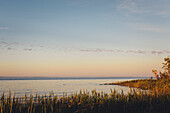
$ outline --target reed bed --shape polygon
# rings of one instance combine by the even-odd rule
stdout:
[[[156,92],[161,94],[163,93],[170,94],[170,78],[166,78],[168,79],[162,79],[158,80],[154,79],[143,79],[139,80],[141,79],[135,80],[127,81],[112,83],[106,83],[103,85],[114,85],[127,86],[135,88],[139,88],[145,90],[150,90],[154,92]]]
[[[2,95],[1,99],[0,108],[1,113],[170,113],[170,94],[163,94],[151,93],[140,91],[132,90],[127,94],[125,95],[123,91],[121,93],[117,93],[114,89],[110,94],[108,94],[101,92],[97,92],[94,90],[91,92],[79,90],[81,91],[78,93],[73,94],[70,96],[67,95],[67,93],[64,93],[62,97],[59,98],[57,95],[53,95],[53,93],[50,94],[50,96],[43,95],[41,96],[37,94],[33,97],[33,95],[22,97],[15,97],[15,94],[10,92],[8,96]]]

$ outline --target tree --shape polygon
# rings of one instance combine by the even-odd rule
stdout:
[[[158,81],[160,79],[165,79],[170,78],[170,59],[169,55],[166,59],[165,57],[164,60],[166,62],[162,63],[163,65],[163,67],[162,67],[164,70],[163,74],[161,71],[159,75],[158,76],[157,71],[158,70],[152,70],[152,71]]]
[[[169,56],[166,58],[164,58],[165,63],[163,63],[163,67],[162,67],[165,71],[165,73],[170,74],[170,57]]]
[[[159,80],[159,75],[157,74],[157,70],[152,70],[153,74],[154,74],[156,79]]]

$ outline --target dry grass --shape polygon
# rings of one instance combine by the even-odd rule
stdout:
[[[166,94],[170,94],[170,78],[166,79],[157,80],[153,79],[148,79],[134,80],[121,82],[113,83],[106,83],[103,85],[114,85],[127,86],[131,87],[138,88],[145,90],[149,90],[156,91],[158,93],[163,94],[161,93]]]
[[[80,93],[76,93],[71,96],[67,96],[67,94],[63,95],[64,96],[60,98],[59,99],[57,95],[55,96],[54,97],[52,93],[50,97],[44,96],[40,96],[36,95],[33,99],[32,95],[28,98],[26,94],[25,97],[15,98],[13,95],[12,98],[10,93],[8,97],[2,96],[1,99],[1,105],[0,109],[1,113],[169,113],[170,111],[170,96],[169,94],[165,95],[160,95],[156,93],[155,94],[151,94],[145,93],[141,91],[137,93],[135,90],[131,90],[126,96],[122,91],[121,95],[114,90],[109,94],[102,93],[104,92],[99,93],[94,90],[93,89],[92,93],[85,91],[81,91],[80,89]]]

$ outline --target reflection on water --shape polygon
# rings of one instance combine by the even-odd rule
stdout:
[[[79,89],[90,91],[96,89],[96,91],[100,92],[102,91],[106,93],[110,93],[110,89],[115,89],[119,92],[121,92],[122,89],[126,94],[129,90],[129,88],[127,87],[118,86],[114,85],[100,85],[100,84],[113,82],[120,81],[131,80],[129,79],[74,79],[69,79],[65,80],[0,80],[0,97],[4,91],[7,94],[11,89],[11,92],[15,91],[15,96],[24,96],[26,93],[29,97],[30,94],[32,94],[34,88],[34,96],[37,92],[40,95],[49,95],[50,92],[53,91],[53,93],[59,95],[57,96],[62,96],[63,94],[63,92],[67,92],[68,95],[74,93],[78,92],[81,90]]]

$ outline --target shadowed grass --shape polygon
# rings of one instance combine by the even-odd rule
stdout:
[[[108,94],[102,92],[100,93],[93,90],[90,95],[90,92],[79,90],[81,91],[70,96],[67,96],[67,94],[64,94],[63,97],[58,98],[57,94],[54,97],[52,93],[48,98],[46,95],[44,96],[35,95],[34,99],[32,95],[28,98],[26,94],[24,98],[21,97],[16,99],[14,94],[11,98],[11,94],[7,97],[4,96],[4,93],[1,99],[1,108],[0,106],[1,113],[169,113],[170,111],[170,95],[168,94],[160,95],[156,93],[151,93],[141,92],[143,91],[136,92],[135,90],[131,90],[126,96],[123,92],[120,94],[115,91],[115,90]]]

